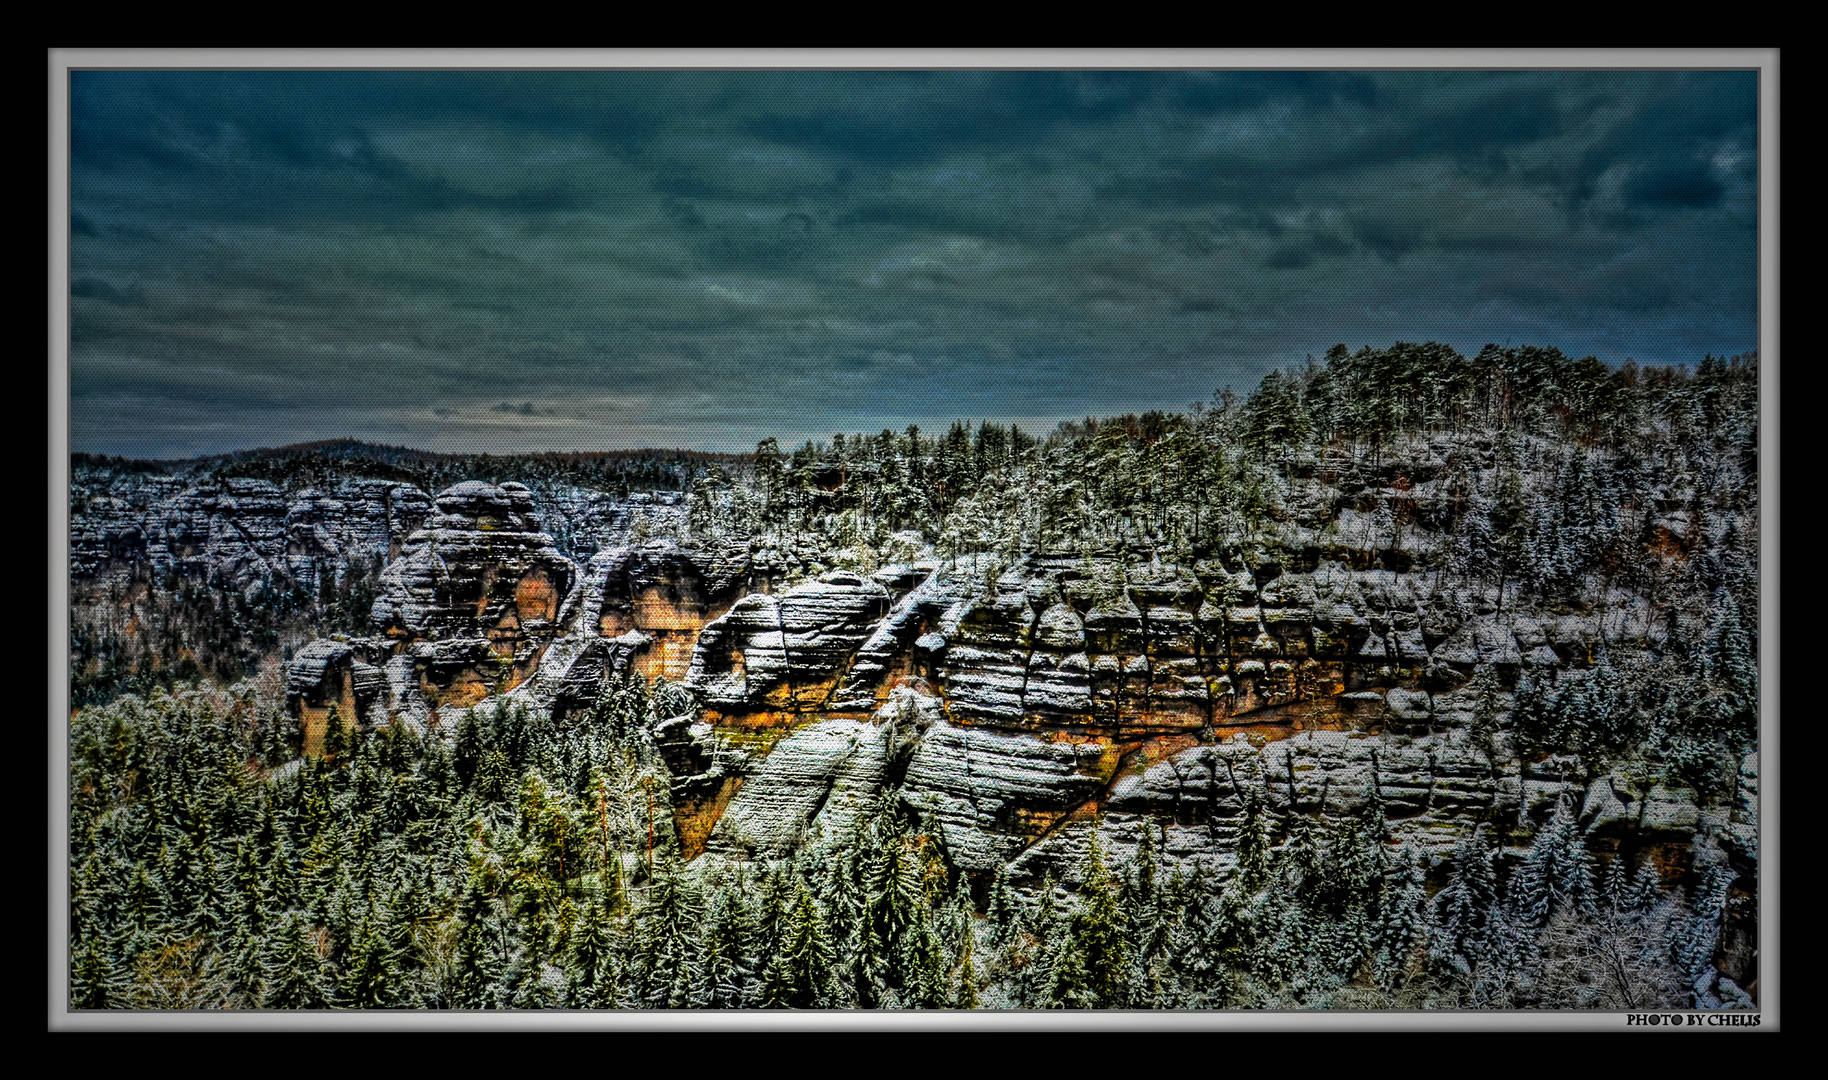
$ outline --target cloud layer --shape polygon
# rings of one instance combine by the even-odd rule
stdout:
[[[1506,339],[1655,364],[1756,345],[1756,75],[1742,72],[1362,72],[1355,73],[81,72],[72,74],[72,449],[165,456],[346,436],[451,450],[597,449],[652,445],[715,449],[987,417],[1047,428],[1062,417],[1179,407],[1330,347],[1435,338],[1468,350]]]

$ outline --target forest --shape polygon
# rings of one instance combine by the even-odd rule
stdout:
[[[1095,834],[1071,872],[1039,881],[963,867],[941,824],[899,792],[900,761],[851,830],[811,834],[781,859],[688,858],[672,823],[677,785],[662,744],[667,722],[704,713],[690,685],[624,671],[603,683],[591,708],[558,717],[492,696],[449,731],[394,724],[363,732],[334,712],[316,753],[287,707],[287,660],[309,638],[366,633],[386,554],[327,557],[311,578],[208,573],[125,560],[72,585],[69,756],[69,1005],[78,1009],[1648,1009],[1756,1007],[1759,680],[1758,391],[1756,355],[1662,368],[1570,358],[1553,348],[1489,346],[1470,359],[1439,343],[1331,351],[1183,412],[1084,418],[1041,434],[994,422],[837,435],[790,450],[767,438],[750,454],[646,453],[475,458],[338,443],[175,464],[72,456],[71,513],[154,474],[194,483],[259,478],[293,490],[357,475],[436,491],[464,479],[527,484],[543,507],[675,491],[679,503],[635,502],[609,533],[542,520],[570,558],[659,538],[785,567],[789,586],[837,569],[869,575],[925,544],[946,573],[987,582],[1038,559],[1081,560],[1096,603],[1116,610],[1134,586],[1124,567],[1274,564],[1396,574],[1427,583],[1420,632],[1435,640],[1477,617],[1591,615],[1600,632],[1579,654],[1454,668],[1424,659],[1406,676],[1421,693],[1464,692],[1475,704],[1455,733],[1494,763],[1575,762],[1590,785],[1625,773],[1684,798],[1697,823],[1681,845],[1596,840],[1580,797],[1562,793],[1526,828],[1470,817],[1442,850],[1397,829],[1374,782],[1351,814],[1287,812],[1247,797],[1222,864],[1172,857],[1165,823],[1142,824],[1136,845],[1105,851]],[[1407,739],[1416,725],[1386,715],[1370,735]]]

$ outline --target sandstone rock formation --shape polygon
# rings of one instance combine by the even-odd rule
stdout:
[[[644,677],[685,678],[701,627],[722,615],[750,583],[747,553],[740,547],[683,549],[670,539],[603,549],[583,568],[560,551],[537,515],[530,489],[512,482],[498,486],[472,480],[441,492],[423,526],[405,537],[399,556],[386,567],[371,615],[372,638],[348,642],[316,642],[292,662],[294,710],[310,724],[327,701],[342,700],[341,659],[326,666],[324,656],[361,656],[360,662],[387,672],[379,707],[413,726],[424,726],[501,692],[542,711],[558,714],[593,704],[603,683],[629,670]],[[367,699],[350,717],[364,723],[376,705]]]
[[[386,704],[396,696],[389,686],[391,673],[372,662],[381,658],[381,643],[372,641],[355,642],[319,640],[299,651],[287,667],[287,705],[304,727],[304,745],[308,748],[321,747],[332,708],[342,722],[359,730],[371,730],[388,720]]]
[[[1427,569],[1437,539],[1422,532],[1385,547],[1366,512],[1347,506],[1327,534],[1296,524],[1245,549],[1182,564],[1146,548],[941,559],[914,534],[897,537],[898,562],[866,573],[821,568],[829,554],[806,548],[654,541],[605,544],[582,567],[559,548],[524,486],[463,483],[442,493],[385,572],[370,639],[314,646],[293,663],[294,700],[308,721],[334,701],[359,724],[388,713],[422,725],[499,692],[562,720],[595,701],[605,684],[628,673],[685,684],[703,713],[663,719],[653,734],[674,776],[671,804],[687,855],[778,856],[811,834],[846,828],[864,802],[889,786],[939,831],[962,866],[984,874],[1006,865],[1019,881],[1071,876],[1092,834],[1111,852],[1135,845],[1147,828],[1157,851],[1191,868],[1228,866],[1247,795],[1272,824],[1297,815],[1350,816],[1375,796],[1402,841],[1440,858],[1475,820],[1502,843],[1523,844],[1559,801],[1569,800],[1596,844],[1685,845],[1700,827],[1695,793],[1610,773],[1592,781],[1582,763],[1566,756],[1522,763],[1501,736],[1476,740],[1468,733],[1481,702],[1471,676],[1488,669],[1505,688],[1526,670],[1555,671],[1564,686],[1584,679],[1597,650],[1643,647],[1653,623],[1643,597],[1613,588],[1590,613],[1547,612]],[[1418,460],[1365,482],[1364,505],[1425,491],[1441,465]],[[601,503],[581,499],[563,526],[572,538],[603,528]],[[95,544],[132,548],[131,534],[117,529]],[[301,496],[297,521],[326,518]]]
[[[1615,796],[1574,786],[1572,763],[1492,761],[1461,732],[1476,706],[1466,680],[1482,664],[1512,675],[1528,662],[1581,665],[1600,636],[1628,645],[1634,629],[1626,599],[1603,630],[1596,618],[1448,612],[1422,575],[1356,569],[1315,552],[1281,552],[1251,564],[1206,560],[1191,567],[1127,557],[1029,558],[990,574],[988,559],[917,559],[866,575],[836,570],[782,589],[744,546],[684,547],[670,539],[604,548],[581,570],[543,533],[526,488],[469,483],[449,489],[385,573],[371,640],[313,645],[294,661],[291,678],[299,716],[316,725],[332,700],[356,723],[372,724],[379,706],[419,724],[499,692],[559,717],[591,704],[605,682],[627,671],[686,683],[705,707],[704,719],[668,721],[677,827],[691,854],[778,855],[812,831],[841,828],[895,767],[904,799],[941,829],[961,865],[984,873],[1008,864],[1020,879],[1070,872],[1092,827],[1117,851],[1153,821],[1167,857],[1222,869],[1232,857],[1246,787],[1269,815],[1354,813],[1373,785],[1401,837],[1438,854],[1452,845],[1461,821],[1489,820],[1522,836],[1564,795],[1577,799],[1594,832],[1693,833],[1692,806],[1680,793]]]
[[[351,559],[393,558],[432,512],[431,499],[414,487],[381,480],[345,478],[329,489],[303,488],[289,493],[267,480],[230,478],[188,487],[175,477],[132,475],[83,480],[83,500],[71,519],[71,572],[73,579],[91,578],[111,571],[164,573],[170,570],[199,581],[215,577],[242,588],[263,580],[290,580],[314,590],[321,574]]]
[[[784,713],[793,716],[826,710],[846,667],[891,607],[891,593],[881,582],[838,570],[779,594],[751,593],[720,618],[704,626],[694,648],[687,683],[702,692],[708,706],[738,714],[761,712]]]

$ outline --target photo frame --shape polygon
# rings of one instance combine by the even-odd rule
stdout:
[[[360,1013],[247,1014],[83,1012],[69,1010],[69,881],[56,872],[67,863],[69,787],[70,500],[77,360],[72,360],[71,305],[83,269],[72,256],[71,73],[103,69],[642,69],[1159,70],[1684,69],[1748,70],[1758,72],[1757,335],[1760,458],[1759,561],[1760,627],[1758,745],[1762,758],[1759,917],[1761,1027],[1774,1028],[1778,1017],[1776,875],[1779,853],[1773,828],[1778,782],[1777,550],[1777,441],[1776,233],[1777,87],[1775,50],[1450,52],[1416,51],[1318,52],[1169,50],[824,52],[818,51],[455,52],[131,52],[58,50],[51,54],[52,189],[50,413],[51,581],[51,834],[49,1024],[54,1029],[130,1028],[268,1029],[443,1028],[448,1027],[701,1029],[1052,1029],[1056,1027],[1309,1030],[1501,1028],[1624,1030],[1629,1022],[1619,1013],[1162,1013],[1100,1012],[1059,1017],[1027,1011],[1004,1014],[803,1012],[780,1015],[679,1013]],[[528,394],[478,409],[526,407],[520,419],[536,419],[547,405]],[[250,428],[229,429],[238,449],[266,445]],[[843,370],[832,367],[800,384],[840,384]],[[1033,411],[1062,419],[1077,416],[1055,401]],[[1119,370],[1111,385],[1138,382],[1138,372]],[[1241,396],[1255,381],[1232,378]],[[1190,395],[1202,398],[1215,387],[1188,387]],[[1311,251],[1289,253],[1289,259],[1318,257]],[[811,419],[801,436],[819,437]],[[1377,247],[1368,231],[1356,243]]]

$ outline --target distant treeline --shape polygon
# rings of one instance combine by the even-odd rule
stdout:
[[[711,466],[741,467],[751,455],[670,449],[657,449],[493,455],[445,454],[343,439],[270,449],[266,448],[185,460],[159,461],[80,453],[71,454],[72,468],[130,473],[179,475],[193,481],[233,478],[266,479],[285,486],[328,484],[349,476],[398,481],[433,493],[463,480],[514,481],[530,484],[566,484],[623,496],[633,491],[685,491],[695,477]]]

